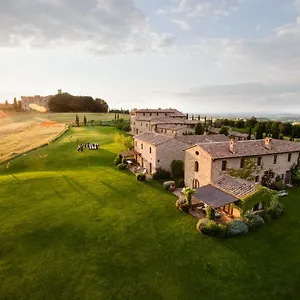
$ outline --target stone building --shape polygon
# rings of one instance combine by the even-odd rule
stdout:
[[[49,109],[49,102],[52,96],[44,96],[37,95],[33,96],[22,96],[21,99],[22,106],[22,110],[27,111],[31,111],[30,104],[36,104],[45,108],[46,108],[47,112]]]
[[[271,169],[275,174],[275,176],[279,176],[286,182],[290,182],[290,169],[298,163],[300,150],[300,143],[293,142],[282,140],[276,140],[269,138],[262,140],[256,140],[238,141],[232,140],[225,142],[199,143],[190,147],[185,150],[185,185],[195,188],[207,185],[216,180],[221,176],[227,173],[227,169],[239,169],[244,167],[246,158],[255,160],[256,168],[253,177],[257,183],[260,182],[265,171]]]

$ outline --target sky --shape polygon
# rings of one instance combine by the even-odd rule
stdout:
[[[56,94],[58,89],[77,95],[88,95],[105,99],[112,108],[177,108],[185,112],[226,113],[253,112],[288,113],[300,113],[300,0],[83,0],[10,0],[0,2],[0,101],[18,99],[22,96]]]

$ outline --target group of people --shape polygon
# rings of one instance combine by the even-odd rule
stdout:
[[[78,152],[83,152],[84,148],[86,148],[90,150],[98,150],[99,148],[99,144],[95,143],[91,144],[89,143],[85,143],[87,144],[80,144],[77,148]]]

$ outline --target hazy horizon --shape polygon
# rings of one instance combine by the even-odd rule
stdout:
[[[0,3],[0,20],[2,24],[0,34],[0,67],[6,71],[1,73],[0,102],[23,96],[56,94],[58,88],[75,95],[88,95],[105,99],[112,108],[121,108],[174,107],[184,112],[191,111],[209,112],[216,114],[255,114],[267,112],[283,114],[300,112],[300,42],[300,0],[267,0],[263,1],[237,0],[156,0],[152,1],[140,0],[94,0],[70,2],[69,0],[14,0]]]

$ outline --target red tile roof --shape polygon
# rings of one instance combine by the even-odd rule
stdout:
[[[198,143],[197,145],[207,152],[211,157],[216,159],[227,158],[240,157],[255,156],[275,154],[283,153],[300,152],[300,143],[282,140],[272,139],[271,144],[271,148],[270,150],[265,147],[265,140],[255,140],[237,141],[236,144],[235,153],[230,152],[229,142],[205,143]]]
[[[160,134],[153,132],[152,132],[148,131],[150,132],[145,132],[135,136],[134,135],[134,139],[137,140],[143,141],[154,145],[159,145],[164,143],[173,139],[173,138],[166,135]]]

